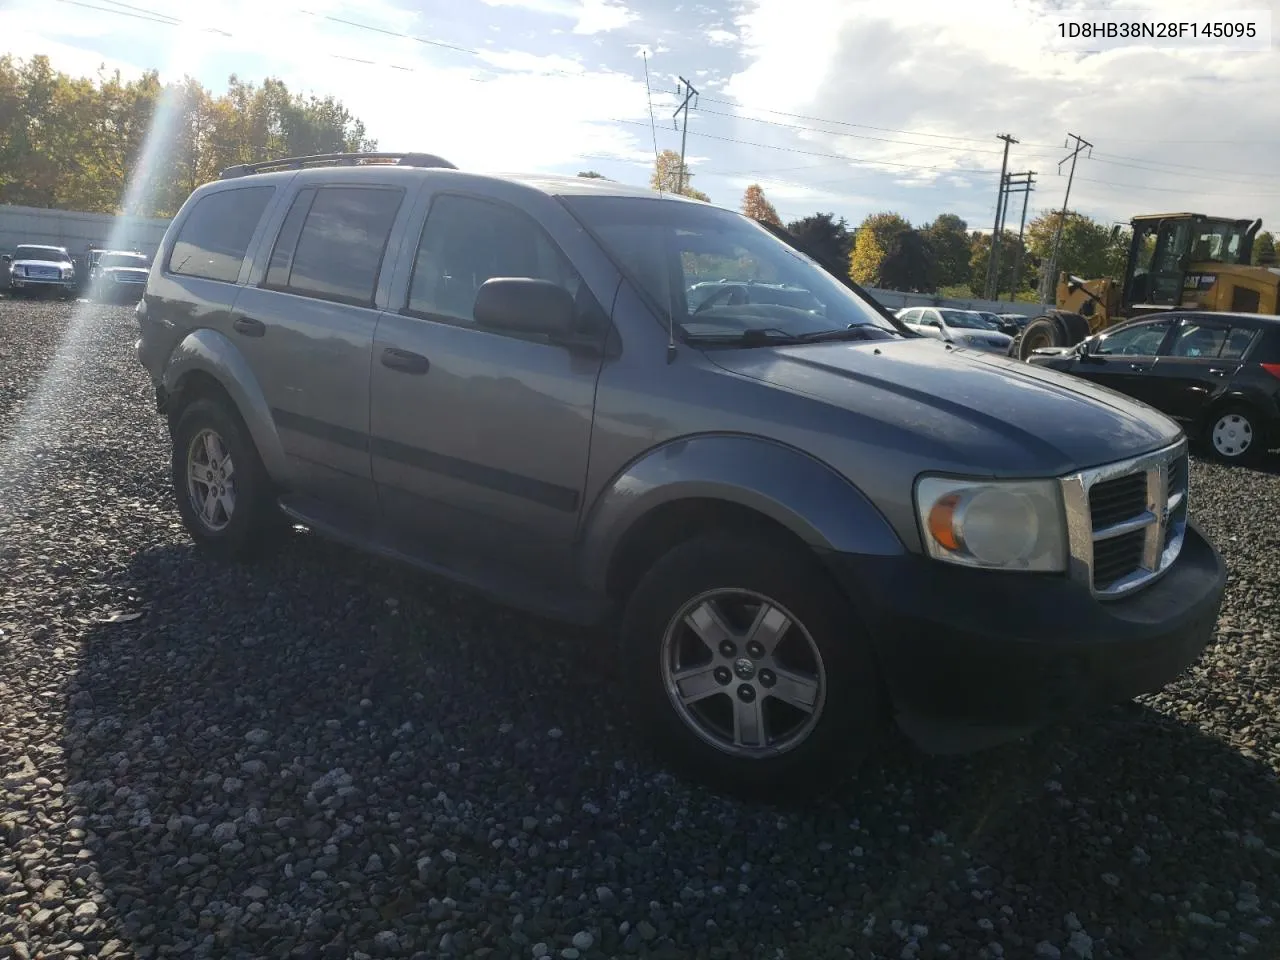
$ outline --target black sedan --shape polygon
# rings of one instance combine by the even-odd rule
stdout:
[[[1255,314],[1180,312],[1160,313],[1124,323],[1086,339],[1076,347],[1039,349],[1027,361],[1071,373],[1145,402],[1180,422],[1190,439],[1203,441],[1218,457],[1228,461],[1247,461],[1280,444],[1280,318]]]

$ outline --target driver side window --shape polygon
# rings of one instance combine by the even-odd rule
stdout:
[[[1170,327],[1170,322],[1166,320],[1157,322],[1137,325],[1103,336],[1090,353],[1101,356],[1115,355],[1134,356],[1156,356],[1163,341]]]

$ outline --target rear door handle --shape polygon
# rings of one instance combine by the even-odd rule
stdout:
[[[236,332],[246,336],[255,337],[262,337],[266,331],[266,326],[260,321],[250,317],[245,316],[241,316],[234,321],[233,326]]]
[[[1210,375],[1222,377],[1227,375],[1229,371],[1223,368],[1211,368],[1207,371]]]
[[[412,374],[425,374],[429,368],[429,362],[426,357],[416,353],[392,347],[386,347],[381,353],[381,363],[391,369]]]
[[[1148,365],[1140,363],[1135,363],[1131,362],[1129,365],[1129,368],[1134,371],[1144,371],[1148,369]]]

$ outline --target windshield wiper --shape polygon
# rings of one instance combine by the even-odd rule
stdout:
[[[803,333],[792,333],[776,328],[750,328],[735,334],[714,334],[686,335],[689,341],[695,343],[714,344],[751,347],[792,345],[821,342],[881,339],[877,334],[883,332],[885,340],[895,335],[896,331],[882,330],[869,324],[856,324],[843,328]]]

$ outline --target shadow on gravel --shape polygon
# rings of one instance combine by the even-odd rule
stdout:
[[[745,805],[680,783],[662,772],[621,721],[616,684],[587,651],[594,640],[498,608],[299,532],[276,557],[254,568],[221,568],[185,546],[140,553],[122,585],[138,602],[89,632],[82,670],[67,689],[65,809],[90,854],[85,868],[104,892],[99,911],[47,936],[137,956],[535,956],[541,942],[557,957],[577,935],[582,956],[797,957],[1090,957],[1175,958],[1277,955],[1271,917],[1280,918],[1280,790],[1271,771],[1191,727],[1141,707],[1119,708],[1092,723],[968,759],[890,758],[831,800],[793,811]]]

